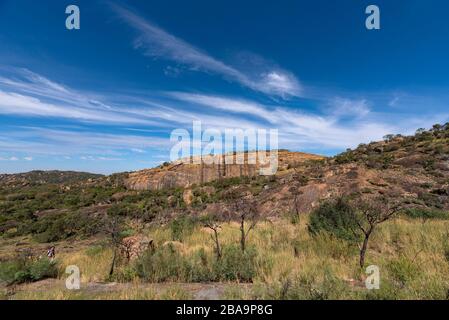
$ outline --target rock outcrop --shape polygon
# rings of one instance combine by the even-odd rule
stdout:
[[[180,187],[185,188],[195,184],[199,185],[208,182],[226,178],[249,176],[254,176],[259,174],[260,169],[269,165],[268,163],[261,163],[254,152],[222,156],[217,156],[213,159],[209,158],[202,163],[198,158],[192,158],[187,160],[182,160],[168,164],[152,169],[148,169],[130,173],[128,177],[124,182],[127,188],[133,190],[158,190],[168,188]],[[296,165],[308,160],[318,160],[324,158],[321,156],[298,152],[278,151],[278,171],[284,170],[290,165]],[[236,164],[236,159],[239,155],[243,157],[243,164]],[[254,162],[248,160],[252,157],[257,160]],[[224,159],[230,157],[228,162]]]

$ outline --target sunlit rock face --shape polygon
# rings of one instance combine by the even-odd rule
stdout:
[[[188,187],[194,184],[200,184],[221,179],[236,177],[254,176],[259,174],[260,168],[269,166],[269,162],[261,162],[254,151],[249,153],[240,153],[232,155],[208,157],[203,159],[202,164],[199,158],[183,159],[157,168],[138,171],[130,174],[125,181],[126,187],[133,190],[158,190],[166,188],[181,187]],[[303,162],[307,160],[322,159],[322,156],[296,152],[278,151],[278,171],[285,170],[289,164],[295,164]],[[241,164],[236,164],[238,156],[242,159]]]

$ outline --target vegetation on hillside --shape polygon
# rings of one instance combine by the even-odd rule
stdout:
[[[74,263],[81,268],[84,282],[112,280],[120,282],[148,283],[181,282],[226,282],[251,284],[251,290],[240,291],[239,286],[225,294],[230,298],[307,299],[446,299],[449,294],[449,125],[436,125],[429,131],[421,129],[413,136],[387,135],[383,141],[370,143],[328,159],[289,164],[278,176],[229,178],[183,188],[140,191],[127,189],[123,183],[127,173],[103,177],[81,173],[33,172],[28,174],[0,176],[0,242],[11,244],[14,239],[24,239],[30,247],[42,243],[60,243],[87,238],[95,240],[96,246],[61,255],[58,265],[43,259],[0,258],[0,281],[10,284],[35,281],[47,277],[58,277],[58,268]],[[135,260],[125,259],[120,255],[121,240],[129,235],[145,235],[155,243]],[[380,267],[382,280],[381,289],[372,291],[364,288],[365,267],[371,263]]]

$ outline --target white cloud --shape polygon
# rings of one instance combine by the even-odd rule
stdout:
[[[27,157],[22,158],[26,161],[32,161],[33,159],[34,158],[29,156]]]
[[[72,105],[54,104],[42,101],[37,98],[16,93],[1,91],[0,89],[0,114],[11,114],[26,115],[46,117],[50,117],[69,118],[83,121],[87,121],[115,123],[149,124],[150,122],[127,115],[124,113],[120,113],[112,111],[104,111],[87,108],[83,108]]]
[[[81,160],[92,161],[121,161],[125,159],[120,158],[116,158],[101,156],[93,156],[89,155],[87,156],[81,156],[80,158]]]
[[[273,121],[273,115],[271,112],[267,111],[265,107],[257,103],[241,99],[236,99],[225,97],[208,95],[196,94],[178,92],[174,92],[169,94],[171,96],[182,101],[188,102],[196,104],[201,105],[220,110],[225,111],[236,113],[242,113],[251,114],[255,116],[260,117],[268,121]]]
[[[205,116],[198,116],[205,123],[214,122],[217,128],[227,127],[233,127],[231,114],[236,113],[267,121],[264,125],[261,121],[243,119],[239,115],[237,128],[274,128],[279,130],[280,144],[281,148],[289,148],[294,150],[305,149],[345,149],[349,147],[356,147],[359,143],[380,140],[385,134],[394,133],[411,134],[418,127],[442,121],[442,119],[447,119],[447,114],[436,114],[425,119],[412,114],[388,114],[388,118],[384,114],[372,112],[370,108],[371,102],[365,99],[334,98],[329,103],[331,107],[323,114],[302,111],[298,105],[293,108],[282,106],[269,106],[247,100],[229,97],[173,92],[171,96],[182,101],[208,107],[216,110],[227,111],[223,117],[230,117],[230,119],[220,117],[209,119]]]
[[[12,152],[25,152],[37,155],[52,155],[61,156],[68,160],[75,155],[89,154],[118,156],[133,149],[138,149],[163,150],[168,148],[170,144],[168,135],[166,139],[162,138],[138,136],[134,135],[111,134],[107,134],[96,132],[79,132],[68,130],[57,130],[44,128],[26,127],[22,127],[17,130],[8,132],[7,137],[0,138],[0,150]]]
[[[364,99],[355,100],[344,98],[338,97],[333,99],[330,103],[330,111],[334,116],[339,117],[363,117],[368,115],[371,111],[368,104],[368,101]]]
[[[86,92],[78,92],[68,87],[63,86],[26,69],[20,69],[10,68],[9,73],[10,77],[4,76],[0,76],[0,114],[12,114],[39,117],[54,117],[72,119],[79,121],[100,123],[119,124],[153,125],[159,124],[149,118],[158,118],[155,116],[143,118],[130,113],[133,109],[113,106],[98,99],[103,99]]]
[[[183,40],[150,23],[142,17],[129,10],[114,4],[111,6],[125,22],[138,31],[139,36],[135,41],[133,46],[137,49],[142,49],[145,55],[152,57],[156,57],[176,62],[188,66],[193,70],[219,74],[232,81],[235,81],[248,88],[270,95],[274,95],[283,97],[296,96],[300,96],[303,90],[301,85],[294,75],[279,68],[272,67],[270,71],[261,73],[257,72],[247,73],[237,69],[218,60]],[[269,68],[266,65],[264,69]]]
[[[120,95],[118,101],[124,101],[122,108],[107,102],[116,99],[117,95],[111,95],[106,99],[97,95],[92,96],[61,85],[28,71],[21,71],[16,78],[0,77],[0,114],[16,114],[21,116],[62,117],[85,123],[113,125],[115,130],[101,133],[99,128],[91,129],[81,125],[51,129],[31,127],[1,128],[0,143],[0,151],[12,154],[23,154],[21,158],[37,155],[51,155],[76,158],[90,154],[96,160],[121,159],[130,153],[141,154],[145,153],[152,157],[157,153],[165,153],[170,147],[169,134],[172,129],[179,128],[191,129],[193,121],[201,121],[203,129],[212,128],[222,130],[229,128],[247,129],[252,128],[279,129],[280,147],[296,150],[304,149],[339,150],[355,146],[359,143],[381,139],[386,133],[413,133],[417,127],[427,127],[448,117],[434,112],[432,116],[418,117],[411,114],[380,114],[369,109],[373,102],[364,99],[331,98],[325,112],[301,111],[301,105],[268,105],[247,99],[215,95],[184,92],[171,92],[155,96],[139,93],[133,96]],[[65,92],[74,99],[70,104],[64,96]],[[0,158],[4,161],[18,161],[11,158]],[[28,79],[19,82],[20,76],[24,76]],[[132,131],[132,134],[123,134],[123,131]],[[121,124],[127,125],[120,129]]]

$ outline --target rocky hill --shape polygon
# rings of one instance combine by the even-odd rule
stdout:
[[[224,165],[220,163],[209,165],[198,165],[182,163],[167,163],[157,168],[135,172],[117,174],[105,177],[83,173],[63,172],[33,172],[25,174],[0,176],[0,235],[13,236],[27,234],[35,235],[41,241],[52,241],[82,234],[91,235],[98,231],[98,219],[108,213],[123,217],[138,225],[150,223],[161,223],[180,215],[197,216],[220,213],[227,219],[233,219],[233,205],[240,199],[248,199],[256,203],[258,212],[267,218],[308,213],[324,199],[344,195],[358,195],[364,197],[376,197],[383,194],[387,200],[400,200],[432,210],[449,211],[449,125],[436,126],[430,130],[418,130],[414,136],[386,136],[384,141],[363,144],[354,150],[350,150],[331,158],[283,150],[279,152],[279,168],[276,176],[261,176],[257,174],[261,164]]]
[[[429,131],[420,130],[413,136],[387,135],[384,141],[362,144],[354,150],[349,150],[333,158],[310,158],[314,161],[284,162],[276,176],[263,183],[263,188],[254,192],[254,182],[246,183],[230,187],[242,195],[256,198],[261,214],[272,216],[277,216],[292,212],[301,213],[310,212],[321,200],[342,195],[358,194],[364,197],[372,197],[383,195],[388,199],[396,199],[425,207],[431,210],[449,210],[449,125],[441,126],[437,125]],[[184,192],[184,200],[188,203],[202,203],[207,213],[217,210],[217,203],[207,203],[217,191],[209,186],[206,193],[202,187],[187,188]],[[226,201],[222,201],[220,206],[227,206]]]
[[[263,166],[258,160],[253,163],[247,160],[253,157],[257,160],[257,155],[254,151],[247,153],[243,153],[243,164],[236,164],[236,154],[224,156],[206,157],[212,159],[198,159],[194,158],[181,160],[173,163],[167,163],[157,168],[130,173],[125,182],[126,187],[133,190],[158,190],[178,187],[185,188],[196,184],[199,185],[209,182],[222,179],[240,177],[253,177],[259,175],[259,169]],[[325,158],[317,155],[298,152],[291,152],[281,149],[278,153],[278,170],[284,171],[290,166],[296,166],[309,160],[320,160]],[[230,162],[225,159],[229,157]]]

